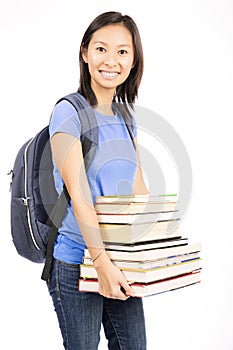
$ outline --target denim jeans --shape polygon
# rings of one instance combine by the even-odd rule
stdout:
[[[79,265],[68,264],[57,260],[54,260],[50,281],[48,285],[50,294],[52,297],[63,339],[64,348],[67,350],[97,350],[100,339],[100,331],[102,322],[105,334],[108,341],[108,348],[112,350],[146,350],[146,344],[145,323],[142,299],[129,297],[126,301],[114,299],[106,298],[97,293],[78,292],[78,281],[80,273]]]

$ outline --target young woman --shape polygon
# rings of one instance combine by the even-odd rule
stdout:
[[[80,139],[80,120],[74,108],[68,101],[59,102],[54,109],[50,125],[51,144],[54,161],[54,174],[56,186],[60,192],[64,182],[71,197],[71,205],[62,223],[54,249],[54,261],[49,284],[49,290],[53,300],[63,338],[65,350],[93,350],[98,348],[101,324],[103,325],[109,348],[113,350],[146,350],[145,324],[142,301],[140,298],[134,298],[134,293],[123,274],[110,260],[102,242],[94,206],[96,195],[143,194],[148,192],[144,183],[137,150],[136,127],[131,108],[136,99],[143,71],[143,55],[140,37],[137,27],[132,18],[117,12],[106,12],[94,19],[84,34],[80,49],[80,85],[78,91],[87,101],[95,114],[98,124],[99,142],[95,156],[86,174]],[[99,293],[78,292],[79,267],[86,245],[89,251],[98,275]],[[135,148],[123,119],[125,113],[130,114],[132,119]],[[121,104],[122,115],[114,109],[114,104]]]

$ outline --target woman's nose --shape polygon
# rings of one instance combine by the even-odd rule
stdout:
[[[105,65],[109,66],[113,66],[113,67],[117,65],[117,58],[115,54],[110,52],[106,54],[105,57],[104,61]]]

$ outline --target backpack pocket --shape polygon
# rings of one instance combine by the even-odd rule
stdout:
[[[44,262],[45,250],[38,245],[37,238],[37,230],[35,233],[33,230],[33,226],[30,220],[27,200],[23,198],[13,198],[11,205],[11,231],[14,245],[19,254],[24,257],[34,262],[40,263]],[[46,236],[48,237],[48,233],[47,231]],[[47,227],[48,232],[50,228]]]

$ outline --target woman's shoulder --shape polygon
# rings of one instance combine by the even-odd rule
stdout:
[[[50,136],[56,132],[67,132],[73,134],[76,129],[75,135],[80,135],[80,123],[77,111],[74,107],[69,101],[65,100],[61,100],[60,102],[56,103],[52,112],[49,128],[50,132]]]
[[[77,116],[77,112],[73,105],[68,101],[66,100],[62,100],[55,104],[52,113],[51,121],[56,115],[56,119],[59,118],[59,119],[64,118],[62,119],[72,116]]]

